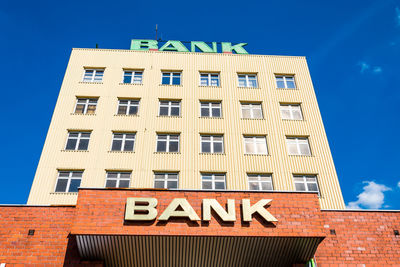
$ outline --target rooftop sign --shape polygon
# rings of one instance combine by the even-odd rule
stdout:
[[[218,53],[218,48],[217,44],[220,44],[220,52],[225,53],[231,53],[235,52],[237,54],[249,54],[243,47],[247,45],[247,43],[241,43],[233,45],[229,42],[211,42],[195,41],[187,42],[171,40],[167,41],[161,41],[145,39],[132,39],[130,50],[146,51],[150,50],[157,51],[162,51],[185,52],[197,52],[214,53]],[[190,43],[190,51],[183,43]],[[163,45],[160,44],[163,43]]]

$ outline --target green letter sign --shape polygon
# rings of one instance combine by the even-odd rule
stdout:
[[[158,50],[158,41],[154,40],[148,40],[132,39],[131,44],[131,50],[145,50],[154,49]]]

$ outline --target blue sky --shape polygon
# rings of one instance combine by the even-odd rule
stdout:
[[[128,49],[132,38],[154,38],[154,28],[157,23],[162,39],[246,42],[250,44],[245,48],[253,54],[296,55],[307,57],[321,112],[346,204],[353,208],[377,208],[400,209],[400,174],[397,169],[400,164],[400,142],[397,135],[400,130],[400,120],[398,115],[400,110],[400,1],[237,1],[191,2],[187,1],[14,1],[4,0],[0,5],[0,47],[2,52],[0,68],[1,86],[3,97],[2,139],[0,203],[25,203],[40,155],[72,47],[94,47],[97,42],[101,48]]]

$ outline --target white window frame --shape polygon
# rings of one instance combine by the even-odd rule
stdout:
[[[281,103],[280,106],[281,118],[284,120],[303,120],[303,116],[301,106],[301,104],[293,104]],[[300,115],[301,118],[299,119],[294,118],[294,113],[295,111],[299,111]],[[283,113],[285,110],[289,112],[290,116],[289,118],[284,118]],[[297,109],[299,110],[294,110]]]
[[[210,86],[219,87],[220,85],[220,74],[216,72],[215,73],[209,72],[211,73],[207,72],[200,72],[200,78],[199,85],[202,86]],[[217,79],[218,79],[217,85],[212,85],[212,75],[217,75]],[[207,84],[205,85],[202,84],[202,78],[205,78],[201,76],[203,75],[207,75]]]
[[[275,75],[275,80],[277,89],[297,89],[297,85],[295,80],[295,76],[293,75]],[[294,88],[288,88],[287,83],[287,78],[293,78]],[[284,86],[285,87],[278,87],[278,83],[277,78],[283,78]]]
[[[178,86],[182,84],[182,72],[180,71],[162,71],[162,76],[161,85],[173,85]],[[173,84],[173,75],[175,74],[179,74],[179,84]],[[165,74],[169,74],[169,83],[167,84],[163,84],[164,73]]]
[[[122,82],[120,83],[127,84],[143,84],[143,76],[144,72],[143,70],[139,70],[123,69],[123,71]],[[127,73],[131,73],[131,82],[127,83],[125,81],[125,74]],[[140,80],[138,81],[135,80],[137,74],[141,74],[137,76],[140,77]]]
[[[83,72],[82,82],[95,83],[102,83],[103,81],[105,70],[104,68],[84,68],[84,74]],[[85,80],[86,75],[86,71],[93,71],[93,74],[90,80]],[[103,73],[101,77],[101,80],[95,80],[96,75],[98,71],[102,71]]]
[[[222,118],[222,102],[220,101],[206,101],[200,100],[200,117],[209,118]],[[208,107],[204,107],[204,108],[208,108],[209,114],[209,116],[202,116],[202,112],[203,104],[207,104]],[[212,116],[212,110],[214,109],[219,109],[220,113],[220,117]],[[212,105],[214,104],[218,104],[218,107],[213,107]]]
[[[258,88],[258,79],[257,74],[251,74],[239,73],[237,74],[238,80],[237,78],[238,83],[238,87],[256,88]],[[249,78],[250,76],[253,77],[255,77],[256,82],[256,86],[251,86]],[[245,86],[241,86],[240,83],[240,76],[245,76]]]
[[[136,138],[136,132],[113,132],[111,146],[110,151],[117,151],[134,152],[135,148]],[[121,150],[114,150],[112,149],[113,147],[114,140],[120,140],[122,141],[121,146]],[[124,150],[126,140],[127,141],[133,141],[133,146],[132,150]],[[122,138],[115,137],[116,134],[122,134]],[[127,135],[134,135],[134,137],[132,138],[128,138]]]
[[[318,193],[319,196],[320,194],[320,188],[319,188],[317,175],[309,175],[311,174],[306,175],[302,175],[294,174],[293,176],[293,180],[294,186],[296,191],[301,192],[314,192]],[[296,183],[299,183],[304,184],[305,190],[305,191],[296,190]],[[317,188],[317,191],[312,191],[308,189],[308,184],[315,184]],[[312,182],[309,182],[308,183],[307,178],[312,178],[316,180]],[[296,182],[295,179],[296,178],[302,178],[302,181],[300,182]]]
[[[170,190],[179,189],[179,172],[154,172],[154,188],[158,188],[160,187],[155,187],[156,182],[163,182],[164,186],[161,188],[159,189],[166,189]],[[168,188],[168,181],[176,181],[177,185],[177,187],[175,188]],[[161,179],[157,178],[157,175],[163,175],[163,179]],[[170,175],[176,175],[176,178],[170,178]]]
[[[91,132],[89,131],[68,131],[67,142],[66,140],[65,149],[63,150],[74,151],[87,151],[89,147]],[[82,139],[83,141],[84,139],[87,140],[85,139],[89,140],[88,142],[88,146],[86,150],[78,150],[79,145]],[[68,141],[71,139],[76,139],[77,141],[74,149],[67,149]],[[76,137],[70,137],[71,132],[72,133],[78,133],[78,136]],[[89,134],[89,137],[82,137],[82,134]]]
[[[223,154],[224,152],[224,136],[222,135],[214,134],[216,135],[205,134],[201,134],[200,137],[201,154],[202,153],[208,153],[219,154]],[[202,148],[203,142],[208,143],[210,143],[210,152],[206,152],[202,151]],[[215,152],[214,149],[214,143],[221,143],[222,151],[220,152]],[[203,137],[210,137],[210,140],[203,140]],[[213,140],[217,138],[221,138],[221,140]]]
[[[159,133],[157,134],[156,147],[156,152],[162,152],[175,153],[179,153],[180,151],[180,134],[173,133],[169,134],[170,133]],[[177,139],[178,145],[178,150],[176,151],[169,152],[170,149],[171,136],[176,136],[179,138]],[[160,135],[161,136],[165,136],[167,137],[166,140],[162,139],[161,141],[165,141],[166,143],[166,151],[158,151],[157,149]],[[175,141],[177,140],[173,140],[171,141]]]
[[[126,99],[120,98],[122,99],[118,99],[118,104],[116,114],[118,115],[122,115],[137,116],[138,112],[139,114],[140,99]],[[119,113],[118,114],[120,106],[126,106],[127,108],[125,114]],[[131,107],[135,107],[136,105],[137,109],[137,113],[135,114],[129,114]],[[128,101],[128,103],[126,104],[121,104],[121,101]]]
[[[160,99],[159,102],[159,109],[158,116],[176,116],[180,117],[181,115],[181,100],[174,100]],[[172,106],[173,107],[178,107],[179,109],[179,114],[177,115],[171,115]],[[168,109],[168,114],[166,115],[161,115],[161,107],[167,107]],[[174,104],[178,101],[178,105]],[[174,103],[172,102],[176,102]]]
[[[274,189],[272,178],[272,174],[262,174],[252,173],[248,173],[247,175],[249,190],[260,191],[273,191]],[[272,185],[270,190],[263,190],[262,188],[262,184],[265,183]],[[257,189],[250,189],[250,183],[257,183]],[[252,180],[249,178],[257,178],[253,180]],[[266,178],[268,180],[262,180]]]
[[[58,170],[58,173],[56,183],[54,188],[54,192],[59,193],[78,193],[76,192],[71,192],[69,191],[70,189],[71,180],[79,178],[77,177],[72,177],[73,173],[81,173],[80,179],[80,183],[82,182],[83,172],[84,171],[70,170]],[[58,185],[58,181],[60,178],[60,173],[62,173],[63,172],[69,172],[68,177],[61,177],[61,179],[65,179],[69,180],[67,182],[66,191],[56,191],[57,185]]]
[[[268,155],[268,145],[266,136],[260,136],[244,135],[243,138],[244,149],[245,155]],[[261,141],[257,141],[259,140],[263,140],[265,145],[265,153],[261,153],[258,151],[258,147],[257,144],[261,144]],[[246,151],[246,144],[248,143],[252,144],[254,149],[257,152],[253,153],[250,153]],[[248,140],[251,140],[251,142],[248,142]]]
[[[226,178],[226,174],[224,173],[201,173],[202,189],[203,190],[225,190],[227,189]],[[203,186],[203,177],[206,176],[211,176],[211,180],[206,180],[204,181],[211,182],[212,188],[210,189],[204,189]],[[216,182],[220,182],[223,180],[218,180],[217,181],[216,176],[223,176],[224,188],[225,189],[217,189],[215,188],[215,184]]]
[[[129,188],[131,183],[131,180],[132,172],[128,171],[106,171],[106,177],[104,187],[107,188]],[[109,180],[116,180],[116,186],[114,187],[106,187],[108,179]],[[129,187],[119,187],[121,179],[123,181],[129,181],[128,186]],[[117,175],[117,177],[115,178],[110,178],[107,176],[111,173],[116,173]],[[121,178],[121,174],[129,174],[129,178]]]
[[[300,156],[311,156],[312,154],[311,148],[310,146],[309,139],[310,138],[306,137],[287,136],[286,137],[287,150],[289,155]],[[291,154],[289,150],[289,145],[290,143],[295,144],[297,149],[296,154]],[[300,145],[304,145],[307,144],[309,152],[309,154],[301,154],[301,152]],[[295,140],[293,142],[289,141],[291,140]]]
[[[241,118],[248,119],[262,119],[264,118],[263,114],[262,103],[252,102],[251,103],[245,102],[240,102],[241,106]],[[258,106],[261,113],[261,117],[260,118],[256,118],[254,115],[254,110],[257,110],[258,108]],[[248,109],[250,114],[250,117],[244,117],[243,115],[243,111],[244,109]]]
[[[95,109],[93,114],[95,114],[95,112],[97,108],[98,98],[89,98],[77,97],[74,111],[75,114],[87,114],[88,108],[90,106],[95,106]],[[80,105],[84,105],[83,113],[77,113],[77,108],[78,104]],[[96,100],[96,103],[90,103],[90,100]],[[83,103],[77,103],[81,100],[85,100],[85,102]]]

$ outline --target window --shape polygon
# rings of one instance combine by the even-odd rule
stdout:
[[[303,120],[300,104],[280,104],[280,108],[282,119],[291,120]]]
[[[239,87],[251,87],[255,88],[258,87],[257,82],[257,75],[255,74],[238,74],[238,77]]]
[[[256,190],[260,191],[265,190],[273,190],[272,177],[272,175],[270,174],[248,174],[249,189],[252,190]]]
[[[58,173],[58,177],[56,185],[55,192],[78,192],[78,189],[81,183],[82,176],[83,172],[81,171],[59,171]]]
[[[82,132],[70,131],[68,135],[67,143],[65,149],[66,150],[87,150],[90,138],[91,133],[89,132]]]
[[[311,156],[311,152],[309,144],[308,139],[307,137],[287,137],[286,140],[288,151],[289,155],[300,155]]]
[[[220,73],[200,73],[200,85],[203,86],[218,86],[220,85],[219,74]]]
[[[131,173],[129,172],[107,172],[106,177],[106,182],[105,187],[108,188],[129,188],[130,182]]]
[[[181,102],[179,101],[160,100],[159,112],[159,116],[180,116],[180,106]]]
[[[114,151],[134,151],[135,133],[113,133],[113,137],[111,150]]]
[[[143,75],[143,71],[142,71],[124,70],[123,83],[136,84],[142,84]]]
[[[175,189],[179,188],[178,187],[178,173],[155,173],[154,186],[154,188]]]
[[[75,108],[75,113],[78,114],[94,114],[96,109],[98,99],[96,98],[77,98],[77,100]]]
[[[177,134],[158,134],[157,137],[157,152],[179,152],[179,135]]]
[[[226,189],[225,174],[217,174],[205,173],[201,175],[202,177],[202,189],[220,190],[224,190]]]
[[[319,192],[319,189],[317,181],[317,177],[314,175],[294,175],[293,177],[296,191],[302,191],[315,192]]]
[[[181,72],[162,72],[162,84],[165,85],[180,85],[181,83]]]
[[[266,137],[264,136],[244,136],[244,142],[245,150],[245,154],[268,154],[267,148]]]
[[[241,103],[241,106],[242,118],[257,119],[262,119],[263,117],[263,115],[261,103]]]
[[[104,73],[104,69],[85,69],[83,80],[83,82],[102,82]]]
[[[119,99],[117,114],[128,115],[137,115],[139,107],[139,100],[131,99]]]
[[[204,153],[222,153],[224,152],[223,141],[223,136],[221,135],[201,135],[201,152]]]
[[[295,83],[294,76],[290,76],[278,75],[277,77],[276,75],[276,80],[277,88],[295,89],[296,87]]]
[[[221,108],[221,102],[210,102],[202,101],[200,102],[201,108],[201,117],[221,117],[222,113]]]

